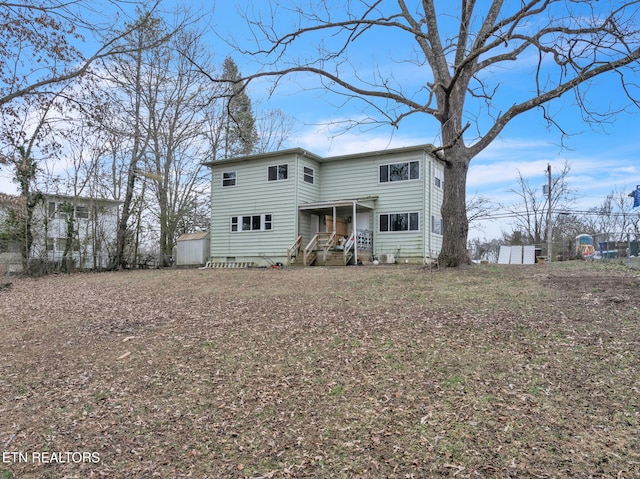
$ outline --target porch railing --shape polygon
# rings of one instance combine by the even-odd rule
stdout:
[[[352,251],[355,243],[353,234],[351,235],[345,243],[343,249],[343,264],[346,266],[354,255]]]

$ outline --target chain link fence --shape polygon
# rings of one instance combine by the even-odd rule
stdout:
[[[86,254],[76,251],[67,254],[57,251],[40,252],[32,255],[28,259],[24,259],[19,246],[14,244],[12,248],[0,248],[0,276],[20,275],[37,277],[55,273],[92,272],[110,271],[114,269],[113,256],[107,252],[97,252],[93,254]],[[156,253],[141,253],[125,263],[125,269],[153,269],[173,265],[172,257],[160,255]]]
[[[628,267],[640,269],[640,236],[634,233],[601,233],[597,234],[583,234],[573,238],[566,238],[561,241],[554,241],[552,261],[561,261],[573,259],[579,259],[614,262],[627,265]],[[539,246],[543,251],[547,251],[547,244]]]

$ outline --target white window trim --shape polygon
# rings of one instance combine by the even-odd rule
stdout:
[[[273,215],[270,213],[265,213],[262,214],[234,215],[230,216],[230,232],[233,233],[264,232],[273,231]],[[253,217],[260,217],[260,229],[242,229],[244,216],[250,218],[250,225],[253,225]],[[233,231],[233,225],[235,224],[237,229]],[[269,226],[267,229],[267,225]]]
[[[442,236],[443,234],[444,225],[443,222],[443,218],[437,215],[432,215],[431,220],[431,233],[434,234]],[[435,227],[437,222],[439,225],[439,230],[441,231],[437,232]]]
[[[287,163],[281,163],[283,164],[279,164],[271,165],[267,166],[267,182],[275,182],[288,181],[289,177],[289,164]],[[279,176],[279,169],[282,165],[287,167],[287,178],[282,179],[278,178],[277,178],[273,180],[269,179],[269,169],[273,167],[275,167],[276,168],[277,176]]]
[[[232,170],[234,171],[228,171],[222,172],[221,181],[221,187],[224,188],[228,188],[233,187],[237,185],[237,170]],[[233,173],[234,175],[233,181],[234,181],[232,185],[226,185],[224,184],[225,180],[225,176],[226,174],[230,174]],[[226,179],[229,180],[229,178]]]
[[[90,217],[90,210],[89,206],[81,205],[77,205],[74,210],[76,219],[89,219]],[[81,216],[80,217],[78,208],[84,208],[86,216]]]
[[[420,216],[421,216],[419,211],[402,211],[398,212],[378,213],[378,232],[381,234],[390,234],[388,233],[394,234],[398,233],[402,234],[413,233],[417,233],[421,231],[420,224]],[[418,229],[397,230],[397,231],[392,230],[382,231],[381,228],[381,221],[380,217],[384,215],[389,216],[394,214],[408,214],[406,215],[417,214],[418,216]],[[410,216],[408,219],[409,223],[408,222],[408,227],[410,227]]]
[[[315,184],[315,171],[313,167],[303,165],[302,171],[303,173],[303,182],[310,184]],[[311,172],[310,174],[306,173],[306,170],[310,170]],[[311,178],[311,181],[307,181],[306,179],[307,177]]]
[[[434,171],[434,186],[438,188],[443,189],[444,185],[444,170],[440,168],[436,167]]]
[[[421,164],[420,160],[406,160],[408,161],[403,161],[388,163],[381,164],[377,165],[377,174],[378,184],[385,184],[400,183],[414,181],[420,181],[421,177]],[[381,181],[380,176],[380,168],[384,166],[398,165],[405,164],[405,162],[408,166],[408,179],[396,180],[393,181],[389,179],[387,181]],[[411,178],[411,163],[418,163],[418,178]],[[388,178],[389,178],[389,171],[387,174]]]

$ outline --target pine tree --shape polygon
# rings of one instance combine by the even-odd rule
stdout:
[[[224,94],[226,101],[225,115],[223,123],[224,133],[224,156],[231,157],[251,154],[254,150],[258,139],[251,101],[245,90],[246,83],[242,82],[237,64],[228,56],[224,61],[222,79],[226,81],[226,90]]]

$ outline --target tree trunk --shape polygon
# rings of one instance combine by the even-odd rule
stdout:
[[[130,165],[129,168],[125,198],[123,202],[121,215],[118,222],[116,238],[116,252],[114,262],[115,269],[122,271],[127,266],[125,256],[125,249],[127,242],[128,223],[130,216],[135,183],[135,175],[134,171],[137,161],[135,158],[135,151],[134,156]]]
[[[446,164],[444,172],[444,196],[441,212],[443,220],[443,243],[439,258],[439,265],[446,267],[456,267],[471,264],[467,249],[468,223],[466,212],[466,182],[470,159],[466,155],[463,147],[455,146],[445,151],[445,158]]]
[[[160,184],[159,189],[160,229],[160,242],[161,266],[168,266],[168,261],[165,259],[172,255],[171,240],[170,242],[171,233],[169,225],[169,201],[166,188]]]

